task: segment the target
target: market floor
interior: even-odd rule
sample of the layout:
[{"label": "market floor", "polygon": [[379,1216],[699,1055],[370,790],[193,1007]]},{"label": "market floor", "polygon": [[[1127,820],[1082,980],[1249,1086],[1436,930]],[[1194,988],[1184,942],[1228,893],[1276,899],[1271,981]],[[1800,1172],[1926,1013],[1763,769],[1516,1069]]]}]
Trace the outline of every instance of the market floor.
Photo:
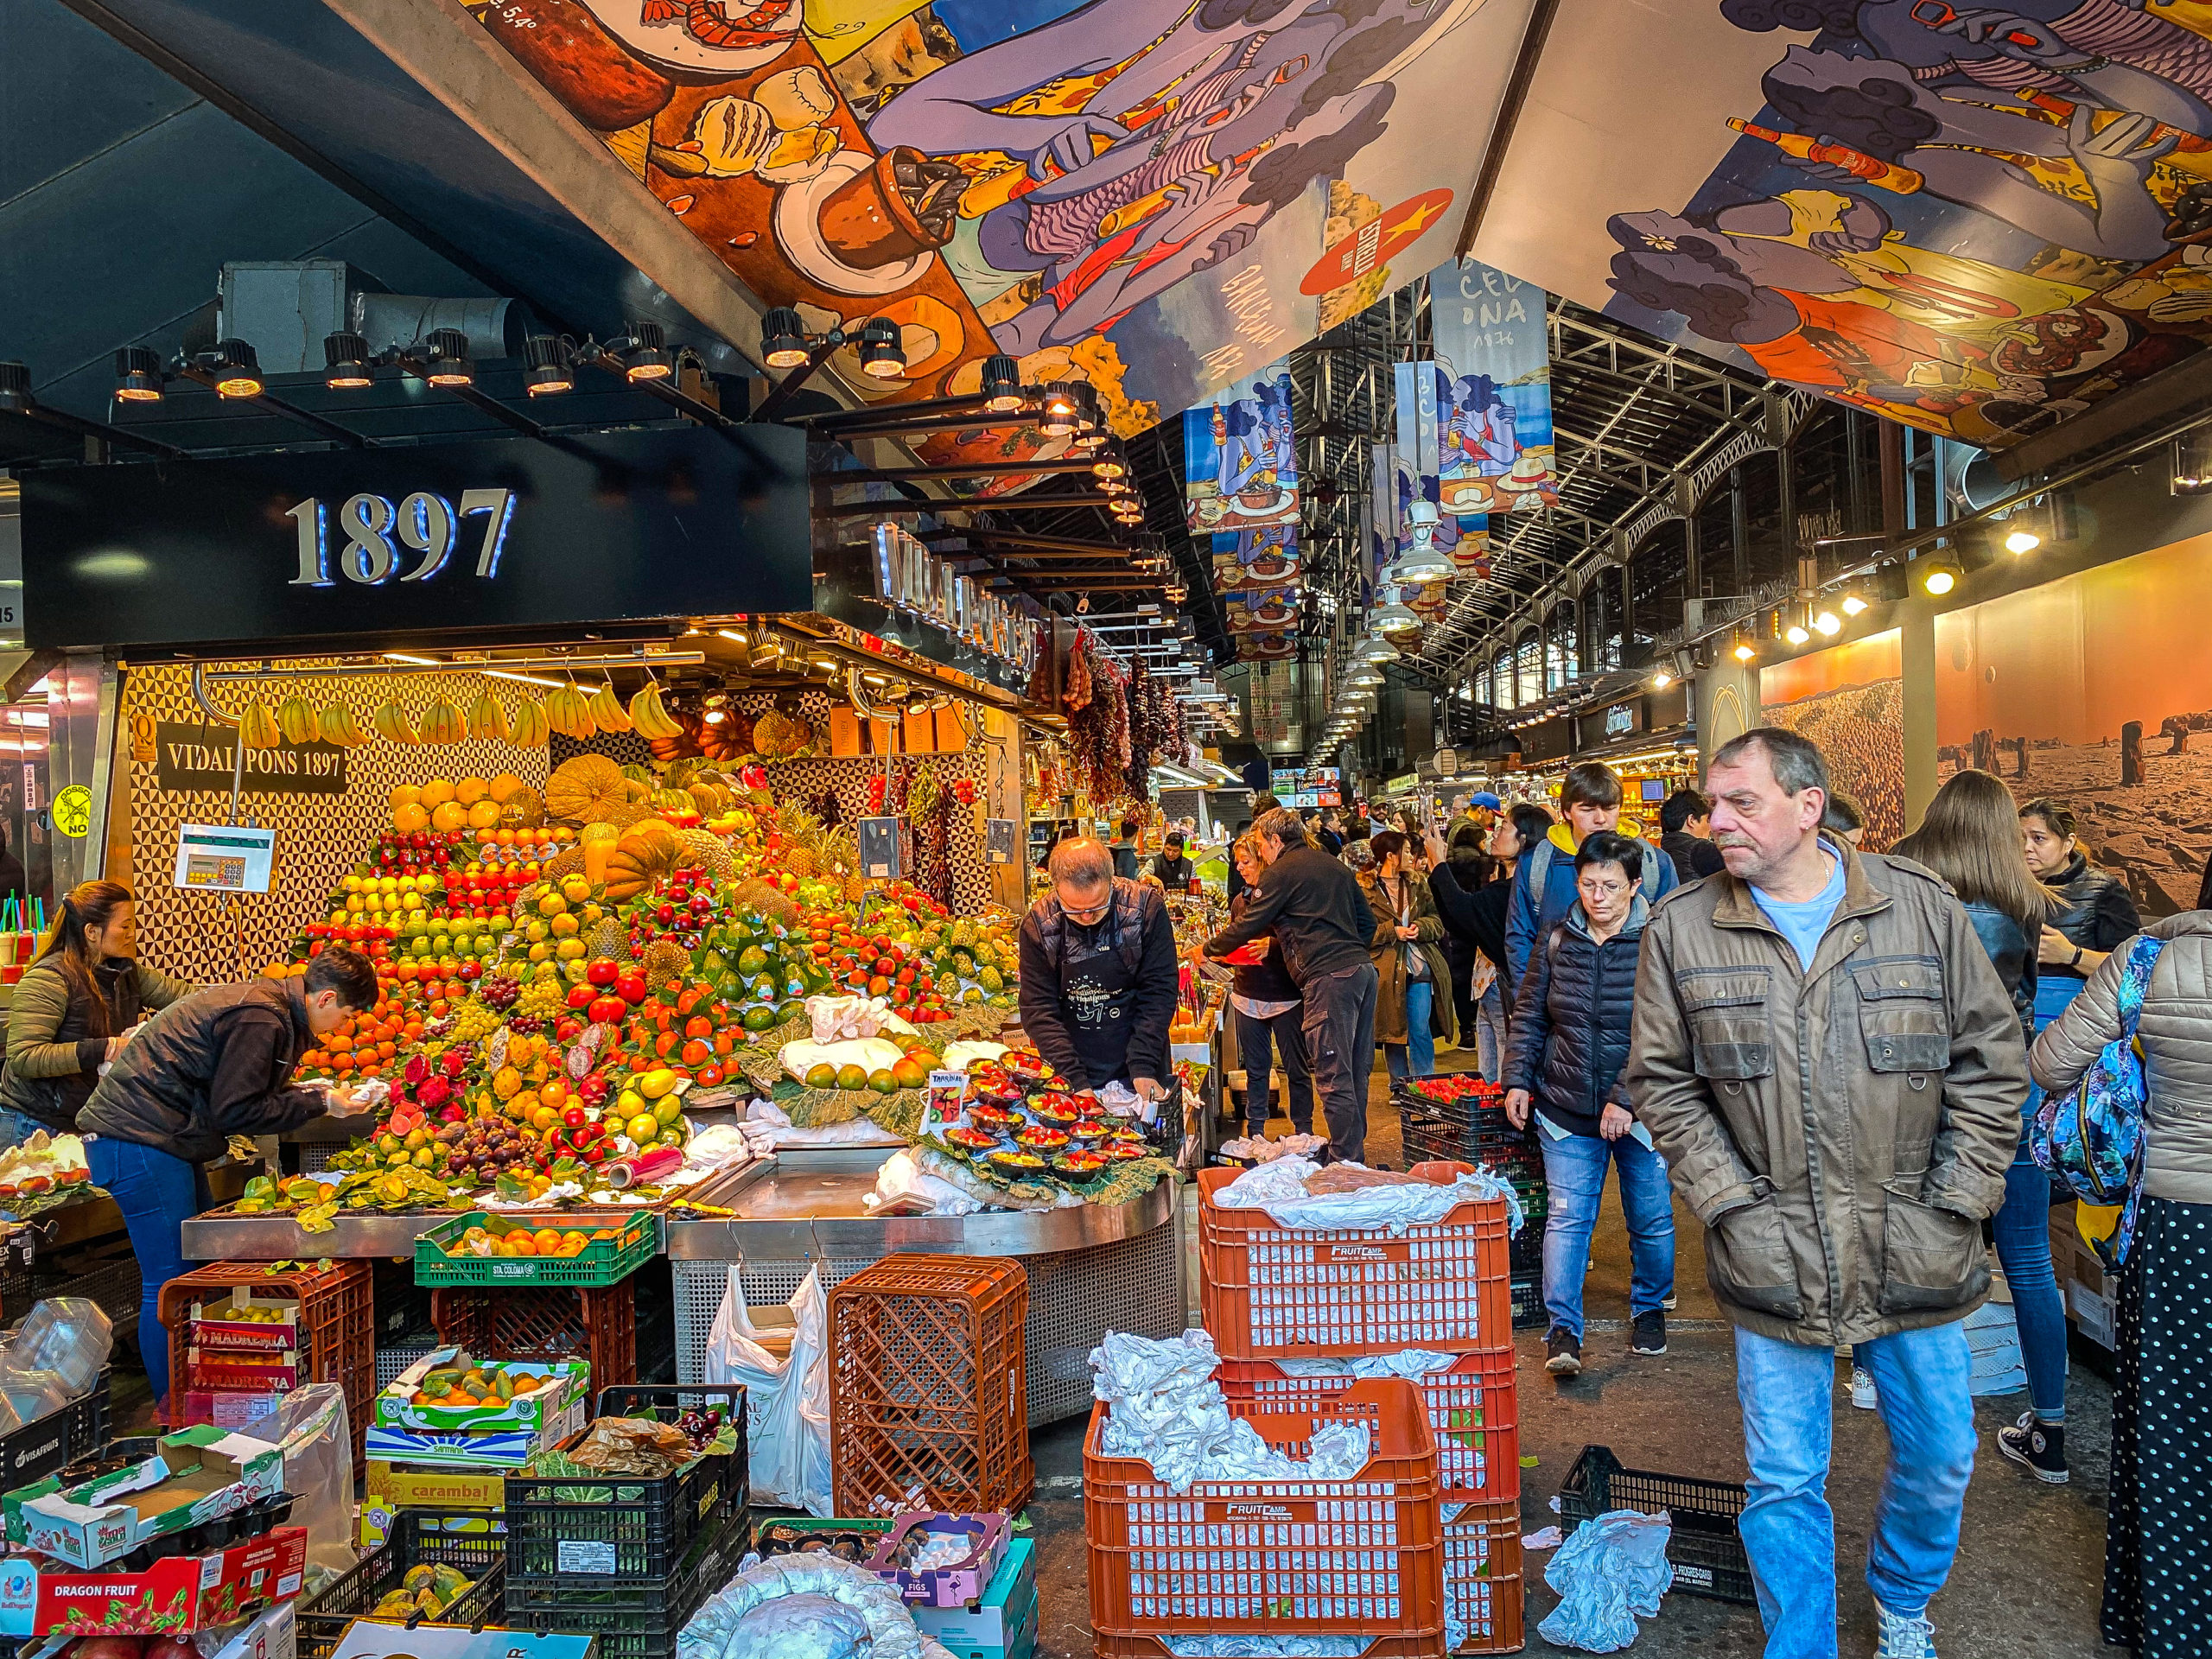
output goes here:
[{"label": "market floor", "polygon": [[[1701,1230],[1677,1209],[1679,1307],[1670,1319],[1668,1355],[1634,1360],[1627,1352],[1628,1248],[1613,1185],[1609,1182],[1586,1295],[1586,1370],[1571,1383],[1556,1383],[1541,1370],[1541,1330],[1518,1333],[1522,1443],[1524,1533],[1554,1522],[1549,1503],[1583,1446],[1605,1444],[1630,1467],[1732,1481],[1745,1478],[1731,1334],[1705,1287]],[[1993,1433],[2026,1408],[2024,1394],[1978,1402],[1982,1447],[1967,1505],[1962,1547],[1948,1588],[1931,1608],[1943,1659],[2083,1659],[2106,1651],[2095,1629],[2102,1558],[2110,1395],[2105,1382],[2076,1361],[2069,1395],[2070,1486],[2043,1487],[1996,1453]],[[1041,1429],[1033,1439],[1039,1491],[1029,1513],[1040,1548],[1041,1659],[1087,1659],[1092,1651],[1083,1525],[1081,1421]],[[1871,1655],[1876,1643],[1871,1599],[1860,1571],[1888,1446],[1876,1414],[1849,1407],[1847,1366],[1839,1364],[1832,1501],[1837,1515],[1842,1656]],[[1764,1643],[1755,1609],[1671,1593],[1656,1618],[1645,1624],[1633,1651],[1655,1659],[1757,1659]],[[1370,1116],[1370,1161],[1399,1163],[1395,1116],[1378,1073]],[[1531,1553],[1528,1651],[1560,1654],[1535,1630],[1556,1599],[1540,1578],[1548,1555]]]}]

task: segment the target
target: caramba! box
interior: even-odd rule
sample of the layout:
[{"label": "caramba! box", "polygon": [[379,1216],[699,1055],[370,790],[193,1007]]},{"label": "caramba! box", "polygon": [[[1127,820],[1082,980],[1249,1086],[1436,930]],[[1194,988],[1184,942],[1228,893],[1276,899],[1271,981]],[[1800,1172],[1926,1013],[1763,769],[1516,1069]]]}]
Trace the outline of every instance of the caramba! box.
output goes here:
[{"label": "caramba! box", "polygon": [[455,1511],[485,1511],[485,1531],[504,1529],[500,1517],[505,1503],[505,1470],[442,1469],[416,1467],[374,1458],[367,1461],[357,1541],[365,1548],[387,1541],[397,1512],[403,1508],[417,1508],[449,1515]]},{"label": "caramba! box", "polygon": [[283,1490],[283,1455],[279,1446],[209,1427],[196,1427],[162,1438],[155,1455],[122,1470],[67,1488],[57,1476],[0,1497],[10,1542],[81,1568],[95,1568],[156,1537],[238,1512]]}]

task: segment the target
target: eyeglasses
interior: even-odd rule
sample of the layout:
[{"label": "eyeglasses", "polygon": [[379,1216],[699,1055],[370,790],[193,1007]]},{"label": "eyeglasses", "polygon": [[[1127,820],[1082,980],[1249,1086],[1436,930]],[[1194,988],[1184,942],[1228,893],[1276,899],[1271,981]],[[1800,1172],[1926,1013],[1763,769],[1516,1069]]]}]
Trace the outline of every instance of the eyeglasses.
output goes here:
[{"label": "eyeglasses", "polygon": [[1110,889],[1106,897],[1096,905],[1079,907],[1069,905],[1065,899],[1061,899],[1063,912],[1069,918],[1083,922],[1089,922],[1103,917],[1111,906],[1112,898]]}]

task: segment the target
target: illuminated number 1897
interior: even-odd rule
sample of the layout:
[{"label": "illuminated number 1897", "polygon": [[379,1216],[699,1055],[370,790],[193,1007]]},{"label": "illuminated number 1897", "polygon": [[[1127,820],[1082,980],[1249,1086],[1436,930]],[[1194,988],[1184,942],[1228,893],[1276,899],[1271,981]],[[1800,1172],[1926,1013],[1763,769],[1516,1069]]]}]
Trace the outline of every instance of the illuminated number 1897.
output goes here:
[{"label": "illuminated number 1897", "polygon": [[[481,515],[485,521],[474,574],[486,579],[496,577],[515,504],[512,491],[486,488],[464,491],[457,506],[442,496],[421,491],[409,495],[396,506],[389,499],[372,493],[354,494],[337,510],[335,528],[344,539],[335,556],[336,575],[357,583],[374,586],[391,579],[415,582],[435,577],[448,566],[455,548],[463,520]],[[297,529],[298,573],[289,585],[335,586],[328,509],[316,498],[308,498],[287,512]],[[400,570],[411,554],[420,556],[411,569]]]}]

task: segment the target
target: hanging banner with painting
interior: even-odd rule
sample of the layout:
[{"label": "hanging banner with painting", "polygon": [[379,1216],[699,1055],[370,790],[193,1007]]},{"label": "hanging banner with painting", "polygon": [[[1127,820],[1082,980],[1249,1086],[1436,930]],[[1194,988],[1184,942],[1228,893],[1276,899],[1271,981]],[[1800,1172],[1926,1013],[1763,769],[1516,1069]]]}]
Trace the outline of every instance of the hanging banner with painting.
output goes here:
[{"label": "hanging banner with painting", "polygon": [[1440,395],[1441,507],[1453,515],[1532,511],[1557,505],[1546,299],[1543,290],[1489,266],[1473,261],[1441,266],[1429,275],[1433,351],[1445,389]]},{"label": "hanging banner with painting", "polygon": [[1211,546],[1214,591],[1220,594],[1278,587],[1297,580],[1300,569],[1300,550],[1295,525],[1275,525],[1213,535]]},{"label": "hanging banner with painting", "polygon": [[1233,635],[1243,635],[1294,629],[1299,616],[1300,590],[1294,586],[1282,586],[1258,590],[1241,590],[1226,594],[1222,604],[1225,629]]},{"label": "hanging banner with painting", "polygon": [[1286,365],[1278,364],[1205,404],[1186,410],[1184,416],[1188,528],[1194,533],[1219,532],[1277,524],[1297,525],[1300,515],[1296,450],[1292,428],[1291,382]]}]

